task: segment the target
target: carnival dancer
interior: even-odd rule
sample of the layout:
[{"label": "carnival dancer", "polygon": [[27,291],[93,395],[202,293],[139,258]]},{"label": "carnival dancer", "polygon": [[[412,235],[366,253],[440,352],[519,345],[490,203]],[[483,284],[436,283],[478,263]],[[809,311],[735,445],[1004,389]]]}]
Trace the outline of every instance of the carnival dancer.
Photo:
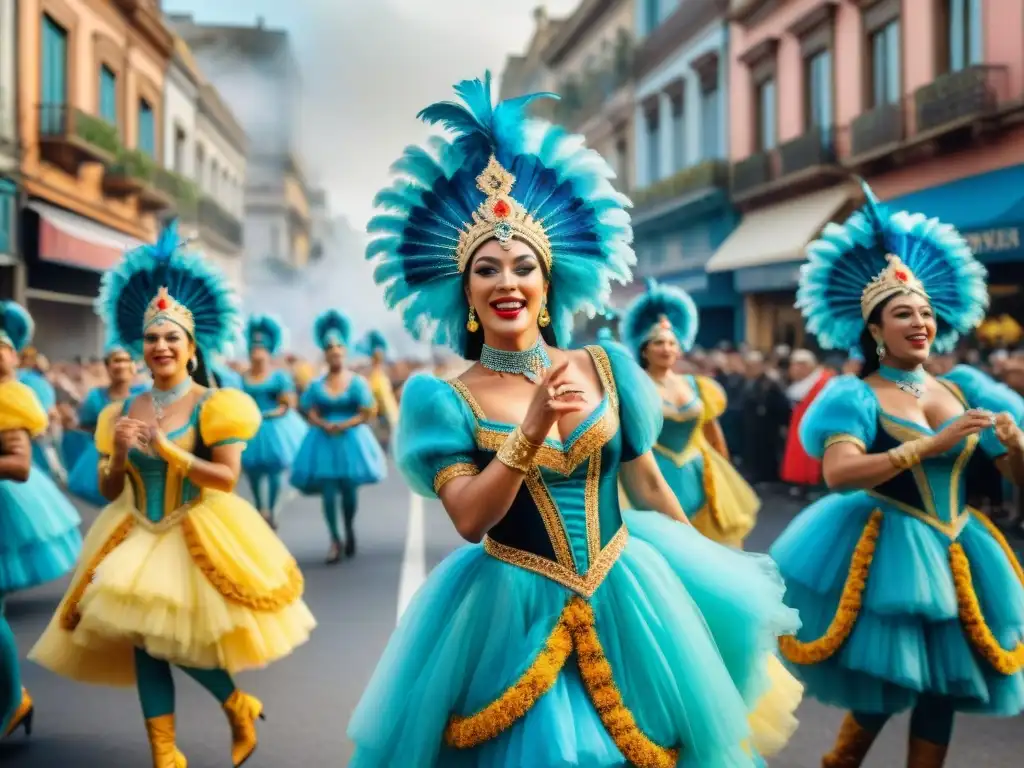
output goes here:
[{"label": "carnival dancer", "polygon": [[696,337],[699,320],[696,305],[685,291],[648,280],[647,290],[633,301],[622,317],[620,328],[623,340],[652,381],[657,385],[665,422],[653,447],[654,455],[663,475],[696,528],[710,538],[730,546],[741,547],[744,539],[754,526],[760,502],[755,493],[730,463],[728,448],[717,419],[726,409],[726,396],[716,381],[704,375],[680,375],[673,370],[681,355],[691,348]]},{"label": "carnival dancer", "polygon": [[33,460],[37,468],[61,482],[66,481],[66,469],[59,452],[56,447],[62,441],[56,439],[56,434],[59,430],[60,421],[58,417],[56,389],[39,367],[39,352],[32,346],[25,348],[21,355],[21,366],[17,372],[17,378],[34,392],[47,415],[48,426],[44,432],[34,437],[32,443]]},{"label": "carnival dancer", "polygon": [[257,434],[247,446],[242,458],[243,466],[257,507],[266,521],[275,529],[277,506],[284,474],[290,467],[308,428],[294,408],[296,404],[295,386],[290,374],[285,370],[272,368],[272,358],[280,353],[285,344],[286,329],[278,319],[268,314],[250,316],[246,328],[246,336],[250,358],[250,368],[244,379],[244,390],[255,400],[261,411],[263,419]]},{"label": "carnival dancer", "polygon": [[237,389],[207,389],[206,355],[219,350],[237,320],[236,300],[225,278],[200,254],[183,251],[174,220],[168,224],[155,244],[128,253],[122,263],[104,275],[98,306],[113,339],[142,356],[153,377],[153,390],[107,406],[99,417],[96,433],[102,492],[113,501],[93,523],[71,586],[29,658],[59,674],[85,683],[138,687],[155,768],[183,768],[188,763],[176,746],[174,685],[170,665],[178,666],[219,700],[230,725],[232,764],[238,766],[251,756],[257,745],[256,720],[263,716],[263,703],[236,687],[232,676],[241,670],[264,667],[306,641],[315,621],[302,600],[303,578],[294,560],[253,508],[233,492],[241,469],[241,451],[258,429],[261,414],[252,399]]},{"label": "carnival dancer", "polygon": [[[429,150],[411,147],[393,168],[409,177],[377,195],[376,203],[389,211],[371,221],[369,230],[380,236],[367,248],[390,306],[401,311],[407,328],[419,341],[444,344],[474,364],[455,379],[416,375],[405,387],[395,448],[398,464],[417,494],[439,497],[461,536],[478,544],[460,549],[433,571],[401,620],[348,728],[357,748],[350,766],[522,766],[657,766],[692,765],[751,766],[759,759],[748,750],[785,743],[800,690],[768,650],[776,635],[794,630],[799,620],[782,605],[780,580],[770,559],[722,547],[699,534],[688,522],[650,452],[663,423],[657,391],[620,345],[567,348],[573,315],[607,300],[611,279],[628,280],[633,261],[627,202],[608,182],[613,173],[599,156],[560,128],[527,120],[521,111],[536,95],[492,105],[490,76],[455,86],[467,106],[449,102],[429,106],[420,117],[454,131],[454,142],[438,138]],[[659,513],[621,513],[615,486],[620,471],[636,497]],[[781,687],[771,688],[767,669],[776,669]],[[746,715],[760,702],[752,730]]]},{"label": "carnival dancer", "polygon": [[6,736],[22,726],[29,735],[32,726],[33,706],[31,697],[21,686],[18,657],[13,635],[3,616],[5,595],[58,579],[72,568],[81,548],[80,521],[78,513],[48,475],[32,462],[31,440],[46,431],[47,416],[34,391],[17,379],[18,354],[31,340],[34,326],[31,316],[22,306],[10,301],[1,301],[0,306],[0,735]]},{"label": "carnival dancer", "polygon": [[[343,549],[345,556],[352,557],[356,551],[354,524],[360,486],[380,482],[386,475],[386,458],[368,423],[376,416],[376,407],[370,384],[364,377],[345,369],[345,358],[350,340],[350,322],[344,314],[332,309],[319,314],[314,323],[315,342],[324,350],[328,372],[307,387],[300,400],[300,409],[312,425],[299,450],[292,468],[291,482],[301,493],[321,496],[324,514],[331,540],[327,564],[340,562]],[[339,503],[345,527],[344,546],[338,526]]]},{"label": "carnival dancer", "polygon": [[224,356],[218,355],[211,362],[211,371],[213,374],[218,388],[223,388],[244,389],[244,380],[242,376],[231,368],[224,359]]},{"label": "carnival dancer", "polygon": [[[101,412],[111,403],[122,402],[132,395],[146,389],[134,384],[136,376],[136,365],[130,351],[118,344],[107,345],[104,361],[110,383],[108,387],[96,387],[88,393],[79,409],[78,427],[93,436]],[[95,506],[105,506],[107,501],[100,491],[98,467],[100,458],[94,439],[90,441],[73,466],[68,478],[68,490],[77,497]]]},{"label": "carnival dancer", "polygon": [[820,239],[810,245],[797,296],[809,329],[823,347],[844,350],[860,346],[865,363],[860,375],[834,378],[811,406],[801,424],[801,439],[810,456],[823,459],[823,477],[837,491],[810,506],[784,531],[771,550],[787,582],[786,602],[799,610],[804,624],[797,638],[782,638],[781,650],[812,696],[849,711],[833,749],[822,760],[826,768],[860,767],[879,731],[893,714],[911,709],[908,767],[937,768],[944,763],[956,711],[1012,717],[1024,710],[1024,576],[1013,552],[991,521],[965,506],[964,469],[978,448],[1018,485],[1024,480],[1024,400],[978,371],[962,365],[940,379],[926,374],[922,367],[931,353],[953,348],[956,338],[981,322],[988,299],[984,271],[961,236],[949,226],[921,214],[883,210],[866,184],[867,205],[841,225],[828,224]]},{"label": "carnival dancer", "polygon": [[832,372],[820,365],[813,353],[805,349],[796,349],[791,355],[789,361],[790,384],[785,391],[792,408],[781,472],[783,482],[791,484],[791,496],[803,496],[821,484],[821,462],[808,455],[801,445],[799,437],[800,425],[808,409],[833,376]]},{"label": "carnival dancer", "polygon": [[370,330],[361,343],[361,350],[371,358],[371,367],[368,378],[369,385],[377,406],[375,421],[375,431],[382,445],[388,446],[392,435],[397,427],[398,404],[387,368],[388,343],[383,334],[376,330]]}]

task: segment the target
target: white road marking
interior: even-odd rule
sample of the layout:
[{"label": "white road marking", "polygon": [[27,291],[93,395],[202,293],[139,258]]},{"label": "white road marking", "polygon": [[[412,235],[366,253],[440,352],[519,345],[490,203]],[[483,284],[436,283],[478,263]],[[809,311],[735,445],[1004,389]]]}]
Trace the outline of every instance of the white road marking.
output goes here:
[{"label": "white road marking", "polygon": [[426,578],[424,519],[424,499],[414,493],[410,493],[410,503],[406,541],[400,577],[397,612],[397,620],[400,620],[413,597]]}]

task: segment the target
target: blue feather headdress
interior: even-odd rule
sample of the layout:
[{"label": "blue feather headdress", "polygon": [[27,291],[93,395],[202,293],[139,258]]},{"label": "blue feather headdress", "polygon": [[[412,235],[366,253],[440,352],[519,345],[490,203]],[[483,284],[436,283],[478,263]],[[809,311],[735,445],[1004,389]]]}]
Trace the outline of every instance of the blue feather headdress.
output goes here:
[{"label": "blue feather headdress", "polygon": [[319,347],[325,350],[332,346],[339,345],[349,347],[351,331],[351,324],[349,318],[339,310],[329,309],[320,313],[315,319],[313,331],[315,340]]},{"label": "blue feather headdress", "polygon": [[802,266],[796,304],[802,311],[809,331],[816,335],[822,348],[849,349],[857,345],[870,312],[888,298],[899,293],[916,293],[929,299],[939,325],[933,348],[939,353],[953,349],[959,336],[979,325],[989,303],[985,268],[975,259],[966,242],[954,228],[924,214],[901,211],[891,213],[881,206],[867,183],[861,182],[867,199],[866,206],[851,215],[843,225],[827,224],[820,238],[807,247],[808,262]]},{"label": "blue feather headdress", "polygon": [[287,340],[287,330],[283,323],[275,316],[268,314],[254,314],[248,318],[245,328],[245,341],[249,350],[258,347],[265,349],[272,356],[278,355],[286,344]]},{"label": "blue feather headdress", "polygon": [[113,355],[120,353],[125,353],[134,358],[132,351],[122,344],[118,342],[108,341],[104,347],[103,354],[103,358],[104,362],[108,361]]},{"label": "blue feather headdress", "polygon": [[559,127],[525,117],[524,107],[537,98],[558,96],[547,93],[532,94],[493,105],[490,72],[481,80],[465,80],[454,87],[463,103],[443,102],[426,107],[418,116],[428,124],[440,124],[455,135],[452,139],[434,137],[427,148],[409,147],[391,170],[401,177],[375,197],[374,205],[386,211],[370,220],[367,231],[376,236],[367,249],[367,259],[376,260],[375,281],[385,286],[385,303],[400,310],[407,329],[418,341],[447,346],[460,355],[465,352],[468,307],[463,288],[463,273],[477,247],[494,238],[506,247],[511,239],[522,239],[534,249],[550,274],[551,293],[547,304],[557,345],[568,345],[574,314],[582,310],[592,315],[606,302],[612,279],[628,283],[635,260],[627,199],[610,185],[615,174],[597,152],[584,148],[582,139]]},{"label": "blue feather headdress", "polygon": [[386,355],[389,349],[389,345],[385,336],[378,330],[372,329],[366,333],[358,346],[359,353],[364,355],[371,356],[379,351]]},{"label": "blue feather headdress", "polygon": [[184,251],[176,220],[169,220],[155,244],[142,246],[127,253],[119,265],[104,274],[95,308],[107,327],[109,343],[121,345],[141,357],[145,328],[155,322],[170,321],[183,327],[203,352],[218,352],[236,331],[239,321],[239,310],[237,296],[221,272],[199,253]]},{"label": "blue feather headdress", "polygon": [[0,301],[0,344],[8,345],[19,353],[23,351],[31,341],[35,328],[33,319],[26,309],[14,301]]},{"label": "blue feather headdress", "polygon": [[697,308],[689,294],[677,288],[659,284],[652,279],[647,279],[647,291],[635,299],[625,311],[622,317],[619,330],[622,340],[638,359],[644,344],[661,329],[671,330],[683,351],[688,351],[695,341],[699,323]]}]

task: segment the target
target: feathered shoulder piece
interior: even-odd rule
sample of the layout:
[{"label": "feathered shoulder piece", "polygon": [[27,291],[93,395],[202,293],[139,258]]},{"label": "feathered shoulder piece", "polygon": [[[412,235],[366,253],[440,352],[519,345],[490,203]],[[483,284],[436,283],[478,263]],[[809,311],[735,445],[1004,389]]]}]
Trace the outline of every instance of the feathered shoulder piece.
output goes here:
[{"label": "feathered shoulder piece", "polygon": [[31,341],[34,331],[34,322],[27,309],[13,301],[0,301],[0,343],[10,346],[17,352],[22,352]]},{"label": "feathered shoulder piece", "polygon": [[361,354],[370,355],[380,351],[386,354],[389,348],[389,345],[385,336],[379,331],[375,329],[371,329],[364,336],[359,345],[359,350]]},{"label": "feathered shoulder piece", "polygon": [[620,322],[619,332],[624,344],[639,358],[643,345],[663,331],[672,333],[683,351],[688,351],[695,341],[699,324],[697,308],[691,297],[683,290],[658,283],[652,279],[647,279],[647,290],[633,301],[625,311]]},{"label": "feathered shoulder piece", "polygon": [[334,345],[349,346],[351,331],[351,324],[349,318],[343,313],[335,309],[329,309],[322,312],[316,317],[313,330],[316,343],[322,349],[326,349]]},{"label": "feathered shoulder piece", "polygon": [[282,321],[274,315],[263,313],[250,316],[245,327],[245,339],[249,349],[260,347],[266,350],[272,356],[278,355],[287,343],[287,330]]},{"label": "feathered shoulder piece", "polygon": [[814,333],[823,348],[848,350],[856,346],[869,315],[886,300],[897,294],[916,294],[929,300],[939,325],[933,349],[942,353],[953,348],[959,336],[977,326],[983,320],[989,301],[984,267],[975,259],[963,237],[949,225],[919,213],[891,212],[881,205],[867,184],[861,181],[867,204],[849,217],[842,225],[827,224],[820,237],[807,247],[807,262],[802,266],[796,305],[802,310],[809,331]]},{"label": "feathered shoulder piece", "polygon": [[182,327],[204,352],[218,353],[236,332],[240,321],[237,296],[220,270],[198,252],[186,251],[175,219],[165,225],[155,245],[146,245],[128,252],[117,266],[104,274],[95,308],[108,329],[108,344],[121,346],[141,356],[145,329],[154,323],[172,322]]},{"label": "feathered shoulder piece", "polygon": [[568,345],[574,314],[582,310],[592,315],[606,302],[612,279],[627,283],[634,260],[627,199],[610,185],[614,173],[598,153],[583,147],[583,139],[544,122],[527,118],[523,108],[534,99],[557,96],[549,93],[532,94],[493,104],[490,73],[482,79],[462,81],[454,89],[461,102],[442,102],[427,107],[418,116],[426,122],[446,127],[452,138],[434,138],[426,148],[411,147],[391,166],[398,179],[374,198],[381,211],[367,226],[373,238],[366,257],[376,261],[375,280],[385,286],[385,303],[400,310],[407,329],[419,341],[447,346],[461,355],[465,348],[467,305],[463,289],[463,274],[478,246],[492,239],[509,248],[515,239],[531,246],[551,278],[551,298],[547,306],[558,345]]}]

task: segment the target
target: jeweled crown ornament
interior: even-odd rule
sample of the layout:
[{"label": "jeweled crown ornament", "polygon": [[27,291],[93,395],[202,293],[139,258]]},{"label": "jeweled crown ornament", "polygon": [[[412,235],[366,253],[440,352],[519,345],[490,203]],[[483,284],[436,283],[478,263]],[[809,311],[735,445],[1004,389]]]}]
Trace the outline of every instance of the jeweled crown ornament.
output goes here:
[{"label": "jeweled crown ornament", "polygon": [[659,316],[658,320],[651,328],[648,334],[647,339],[652,340],[664,334],[674,335],[673,328],[671,322],[665,314]]},{"label": "jeweled crown ornament", "polygon": [[460,235],[456,250],[456,259],[459,271],[463,272],[476,249],[489,239],[496,239],[505,250],[509,250],[514,238],[519,237],[533,248],[550,273],[552,257],[550,241],[542,225],[510,195],[516,178],[498,162],[492,154],[487,165],[476,180],[477,186],[487,197],[472,215],[472,222],[466,224]]},{"label": "jeweled crown ornament", "polygon": [[863,290],[861,298],[861,305],[862,317],[866,321],[874,310],[881,302],[894,295],[914,293],[926,299],[930,299],[921,282],[896,254],[887,254],[886,259],[888,264]]},{"label": "jeweled crown ornament", "polygon": [[171,296],[166,287],[161,287],[148,306],[143,318],[143,327],[147,328],[157,322],[168,321],[176,324],[193,336],[195,332],[195,322],[192,312],[186,307]]}]

